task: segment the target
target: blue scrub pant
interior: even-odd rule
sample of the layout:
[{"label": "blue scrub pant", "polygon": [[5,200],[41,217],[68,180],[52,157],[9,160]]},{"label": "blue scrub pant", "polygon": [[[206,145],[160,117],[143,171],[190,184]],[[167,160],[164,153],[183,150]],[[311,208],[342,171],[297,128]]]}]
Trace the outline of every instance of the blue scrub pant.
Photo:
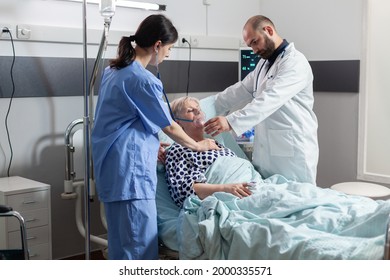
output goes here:
[{"label": "blue scrub pant", "polygon": [[158,259],[158,242],[156,200],[126,200],[128,201],[109,202],[104,204],[108,230],[108,255],[110,260],[153,260]]}]

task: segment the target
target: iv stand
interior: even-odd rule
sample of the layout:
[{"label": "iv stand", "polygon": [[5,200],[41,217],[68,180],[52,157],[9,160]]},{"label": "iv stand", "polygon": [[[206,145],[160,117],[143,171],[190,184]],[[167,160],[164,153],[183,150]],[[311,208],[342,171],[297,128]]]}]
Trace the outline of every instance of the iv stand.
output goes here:
[{"label": "iv stand", "polygon": [[83,0],[83,45],[84,49],[83,76],[84,102],[84,115],[83,119],[84,129],[84,160],[85,164],[84,177],[84,206],[85,236],[85,259],[90,260],[90,201],[92,200],[91,191],[91,185],[94,185],[94,178],[91,149],[91,132],[92,128],[94,111],[93,106],[94,87],[103,52],[106,46],[108,33],[110,26],[111,18],[106,18],[104,22],[104,29],[99,48],[95,62],[88,89],[87,82],[88,72],[87,63],[87,35],[86,12],[86,0]]},{"label": "iv stand", "polygon": [[89,161],[90,157],[89,138],[89,123],[88,100],[88,96],[89,96],[87,84],[88,76],[88,68],[87,45],[87,1],[83,0],[83,59],[83,81],[84,103],[84,116],[83,120],[84,128],[84,162],[85,166],[84,175],[84,201],[85,199],[84,208],[85,236],[85,259],[88,260],[90,259],[90,240],[89,236],[90,232],[90,218],[89,195],[89,177],[90,165]]},{"label": "iv stand", "polygon": [[90,144],[89,119],[89,106],[88,99],[89,95],[87,83],[88,78],[87,71],[87,35],[86,0],[83,0],[83,81],[84,103],[84,115],[83,119],[84,129],[84,161],[85,165],[84,176],[84,207],[85,237],[85,259],[88,260],[90,259],[90,214],[89,191],[90,183],[89,185],[90,171],[90,149],[89,142]]}]

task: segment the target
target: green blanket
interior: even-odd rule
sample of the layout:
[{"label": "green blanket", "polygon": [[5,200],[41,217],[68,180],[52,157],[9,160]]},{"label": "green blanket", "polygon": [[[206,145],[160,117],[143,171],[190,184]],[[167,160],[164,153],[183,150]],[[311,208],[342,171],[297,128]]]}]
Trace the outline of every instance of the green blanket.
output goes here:
[{"label": "green blanket", "polygon": [[202,200],[195,196],[187,198],[184,207],[180,212],[179,217],[170,222],[175,224],[177,244],[173,245],[178,251],[181,259],[365,259],[383,259],[386,227],[390,211],[390,201],[376,201],[363,197],[346,195],[330,189],[325,189],[309,184],[288,181],[282,176],[278,175],[262,180],[249,162],[239,158],[223,158],[217,160],[209,169],[206,175],[209,183],[217,183],[257,181],[257,186],[250,197],[240,199],[228,193],[217,193]]}]

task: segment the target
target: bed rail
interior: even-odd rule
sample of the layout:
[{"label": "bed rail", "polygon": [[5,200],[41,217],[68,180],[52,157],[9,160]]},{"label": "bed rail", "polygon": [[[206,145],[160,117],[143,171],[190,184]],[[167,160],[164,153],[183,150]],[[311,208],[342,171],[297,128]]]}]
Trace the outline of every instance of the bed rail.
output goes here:
[{"label": "bed rail", "polygon": [[386,260],[390,260],[390,214],[387,221],[386,238],[385,243],[385,247],[384,258]]},{"label": "bed rail", "polygon": [[[73,154],[75,151],[75,149],[73,145],[73,136],[76,131],[75,128],[77,126],[83,124],[83,119],[76,119],[69,124],[65,132],[65,147],[66,151],[65,158],[65,182],[68,182],[69,184],[73,183],[74,180],[76,175],[74,169]],[[70,192],[73,192],[73,187],[70,187]]]}]

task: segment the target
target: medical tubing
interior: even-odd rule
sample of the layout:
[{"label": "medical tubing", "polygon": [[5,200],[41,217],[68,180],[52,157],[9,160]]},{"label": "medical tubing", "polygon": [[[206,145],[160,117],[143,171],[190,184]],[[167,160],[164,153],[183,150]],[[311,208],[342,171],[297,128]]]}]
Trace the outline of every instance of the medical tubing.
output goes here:
[{"label": "medical tubing", "polygon": [[90,98],[90,115],[92,120],[94,115],[93,112],[93,99],[94,87],[96,82],[97,76],[100,66],[100,64],[102,61],[103,54],[106,48],[107,39],[107,35],[110,27],[110,22],[105,22],[104,25],[104,29],[100,43],[97,55],[92,72],[92,73],[89,85],[89,90],[91,94],[92,98]]},{"label": "medical tubing", "polygon": [[176,121],[176,120],[173,113],[170,105],[169,100],[166,93],[165,94],[165,90],[163,88],[163,93],[167,102],[167,103],[169,110],[171,116],[174,121]]},{"label": "medical tubing", "polygon": [[201,110],[200,113],[193,118],[195,119],[189,120],[191,119],[177,118],[176,116],[176,120],[178,120],[186,122],[192,122],[197,127],[203,127],[205,122],[205,115]]},{"label": "medical tubing", "polygon": [[[105,21],[104,24],[104,32],[103,32],[98,52],[94,65],[89,85],[89,117],[90,127],[89,132],[90,146],[92,146],[91,141],[91,133],[93,125],[94,115],[94,103],[93,99],[94,95],[94,88],[96,81],[98,72],[100,68],[100,64],[102,61],[103,54],[107,44],[107,37],[110,26],[110,21]],[[90,179],[94,181],[94,172],[93,167],[92,154],[90,154]],[[91,194],[89,198],[90,199],[92,199]]]}]

